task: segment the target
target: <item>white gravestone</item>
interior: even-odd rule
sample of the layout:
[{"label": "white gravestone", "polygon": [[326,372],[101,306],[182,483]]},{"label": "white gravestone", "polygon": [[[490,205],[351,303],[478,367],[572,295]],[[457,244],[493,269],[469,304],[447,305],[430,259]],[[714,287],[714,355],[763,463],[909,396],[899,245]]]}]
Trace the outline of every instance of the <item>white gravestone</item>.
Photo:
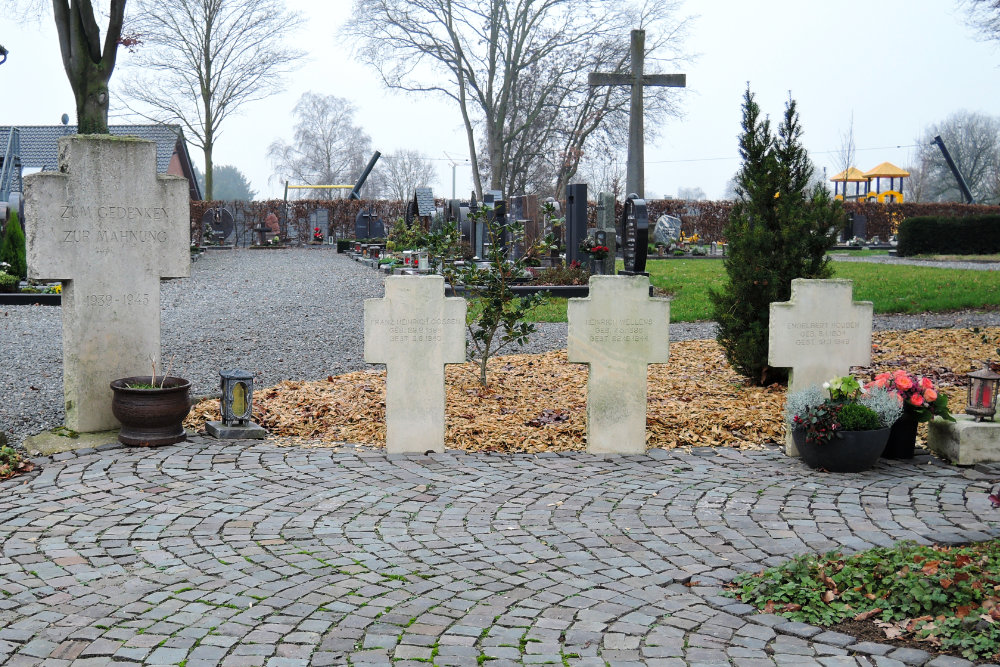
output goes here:
[{"label": "white gravestone", "polygon": [[367,363],[386,364],[386,446],[389,453],[444,451],[445,417],[445,364],[466,362],[465,333],[466,303],[463,298],[444,298],[444,277],[433,276],[388,276],[385,281],[385,297],[381,299],[366,299],[364,307],[364,358]]},{"label": "white gravestone", "polygon": [[[796,279],[791,282],[790,302],[770,303],[768,362],[772,367],[790,367],[788,392],[792,393],[849,374],[851,366],[866,366],[871,364],[871,349],[873,306],[871,302],[853,302],[852,280],[818,280]],[[786,436],[786,453],[790,456],[799,456],[789,430]]]},{"label": "white gravestone", "polygon": [[588,298],[571,298],[568,302],[568,361],[589,364],[587,399],[587,452],[594,453],[640,454],[646,452],[647,364],[666,363],[669,353],[669,300],[649,297],[649,278],[645,276],[590,276]]},{"label": "white gravestone", "polygon": [[40,172],[25,177],[26,239],[29,278],[63,281],[62,304],[64,393],[67,428],[82,432],[104,431],[120,426],[111,411],[112,393],[108,384],[116,378],[151,374],[151,359],[160,373],[160,279],[190,275],[189,188],[185,178],[156,174],[156,143],[128,137],[73,136],[59,138],[59,172]]}]

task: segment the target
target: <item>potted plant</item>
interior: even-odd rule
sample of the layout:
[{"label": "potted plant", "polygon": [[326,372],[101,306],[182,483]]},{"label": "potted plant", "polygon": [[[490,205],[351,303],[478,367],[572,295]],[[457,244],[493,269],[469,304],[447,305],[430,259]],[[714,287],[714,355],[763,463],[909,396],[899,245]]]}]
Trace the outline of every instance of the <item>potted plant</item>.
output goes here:
[{"label": "potted plant", "polygon": [[948,409],[948,399],[946,395],[939,392],[933,381],[926,377],[912,375],[904,370],[900,369],[893,372],[880,373],[865,388],[879,387],[893,395],[902,406],[902,413],[893,425],[883,457],[901,459],[913,457],[918,423],[931,421],[936,415],[947,421],[956,421]]},{"label": "potted plant", "polygon": [[896,397],[882,387],[863,388],[853,376],[832,379],[821,387],[813,387],[789,395],[786,407],[786,418],[792,430],[792,437],[804,462],[812,468],[821,468],[831,472],[860,472],[873,466],[885,448],[891,426],[898,418],[903,408]]},{"label": "potted plant", "polygon": [[111,388],[113,393],[112,412],[121,424],[118,440],[127,445],[152,447],[172,444],[186,440],[186,434],[183,423],[191,408],[189,396],[190,382],[182,378],[166,375],[157,376],[154,362],[151,376],[135,376],[118,379],[111,382]]}]

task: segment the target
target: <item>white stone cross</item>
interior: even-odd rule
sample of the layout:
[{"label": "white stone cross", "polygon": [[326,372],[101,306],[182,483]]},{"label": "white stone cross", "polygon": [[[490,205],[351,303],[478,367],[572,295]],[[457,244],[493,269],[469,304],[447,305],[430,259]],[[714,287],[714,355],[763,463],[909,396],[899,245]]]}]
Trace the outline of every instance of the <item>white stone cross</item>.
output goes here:
[{"label": "white stone cross", "polygon": [[152,374],[151,361],[156,362],[157,373],[164,371],[160,361],[160,278],[189,276],[190,272],[189,190],[186,178],[156,174],[156,143],[128,137],[72,136],[59,138],[59,172],[42,172],[25,177],[26,241],[29,278],[63,281],[62,302],[64,396],[67,428],[82,432],[110,430],[119,426],[111,411],[112,393],[108,384],[116,378]]},{"label": "white stone cross", "polygon": [[643,454],[646,450],[647,364],[667,362],[669,354],[669,300],[649,297],[649,278],[645,276],[607,276],[590,276],[588,298],[571,298],[568,302],[568,361],[589,364],[587,399],[587,451],[593,453]]},{"label": "white stone cross", "polygon": [[[871,362],[871,347],[873,308],[872,302],[853,302],[853,282],[849,280],[818,280],[796,279],[791,282],[791,301],[770,303],[768,363],[772,366],[790,368],[788,392],[792,393],[849,374],[851,366],[868,366]],[[799,455],[787,428],[786,452],[790,457]]]},{"label": "white stone cross", "polygon": [[385,281],[385,297],[381,299],[366,299],[364,307],[364,358],[367,363],[386,364],[386,446],[389,453],[444,451],[445,417],[445,364],[466,362],[465,331],[466,301],[461,298],[444,298],[444,278],[439,275],[423,276],[388,276]]}]

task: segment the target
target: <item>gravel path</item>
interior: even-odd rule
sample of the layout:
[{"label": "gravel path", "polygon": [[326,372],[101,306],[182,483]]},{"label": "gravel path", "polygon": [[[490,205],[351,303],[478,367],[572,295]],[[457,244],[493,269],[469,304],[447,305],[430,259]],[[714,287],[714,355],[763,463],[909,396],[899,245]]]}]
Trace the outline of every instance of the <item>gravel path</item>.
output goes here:
[{"label": "gravel path", "polygon": [[835,261],[886,264],[897,264],[938,268],[950,268],[989,271],[1000,270],[1000,263],[996,262],[966,261],[947,261],[903,258],[886,256],[854,256],[848,253],[831,253],[831,257]]},{"label": "gravel path", "polygon": [[[219,369],[237,367],[253,373],[260,388],[288,379],[314,379],[369,367],[363,361],[362,299],[382,296],[382,276],[325,247],[276,251],[210,251],[192,265],[192,277],[161,283],[163,362],[171,360],[170,373],[191,379],[194,396],[217,392]],[[61,328],[61,308],[39,306],[0,306],[0,427],[17,445],[27,436],[63,423]],[[876,329],[1000,325],[1000,312],[877,316]],[[541,324],[524,352],[539,352],[566,346],[566,324]],[[715,336],[715,325],[710,322],[671,324],[671,340],[705,339]]]}]

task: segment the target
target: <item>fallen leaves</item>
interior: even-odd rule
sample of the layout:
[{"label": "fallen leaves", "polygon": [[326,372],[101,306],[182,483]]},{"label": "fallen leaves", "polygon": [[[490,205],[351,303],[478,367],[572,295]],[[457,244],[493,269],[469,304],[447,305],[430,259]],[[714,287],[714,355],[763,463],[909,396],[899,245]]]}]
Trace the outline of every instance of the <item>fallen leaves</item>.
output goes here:
[{"label": "fallen leaves", "polygon": [[[479,387],[477,367],[472,363],[446,366],[446,447],[475,451],[513,452],[578,451],[585,450],[587,365],[569,363],[564,350],[537,355],[514,355],[492,358],[488,368],[489,388]],[[730,368],[718,343],[704,340],[671,343],[669,363],[649,366],[647,402],[647,446],[666,449],[701,446],[759,449],[784,440],[783,409],[786,389],[778,385],[763,387],[750,386]],[[289,381],[255,392],[254,416],[279,443],[328,446],[346,442],[385,445],[385,371],[364,370],[315,381]],[[863,377],[898,367],[934,378],[950,398],[953,412],[965,404],[964,374],[978,366],[975,360],[989,357],[989,346],[982,343],[979,335],[967,329],[936,329],[907,332],[875,332],[872,367],[857,374]],[[207,420],[219,418],[217,399],[196,404],[184,425],[201,429]],[[1000,334],[1000,328],[993,328],[993,338]]]}]

